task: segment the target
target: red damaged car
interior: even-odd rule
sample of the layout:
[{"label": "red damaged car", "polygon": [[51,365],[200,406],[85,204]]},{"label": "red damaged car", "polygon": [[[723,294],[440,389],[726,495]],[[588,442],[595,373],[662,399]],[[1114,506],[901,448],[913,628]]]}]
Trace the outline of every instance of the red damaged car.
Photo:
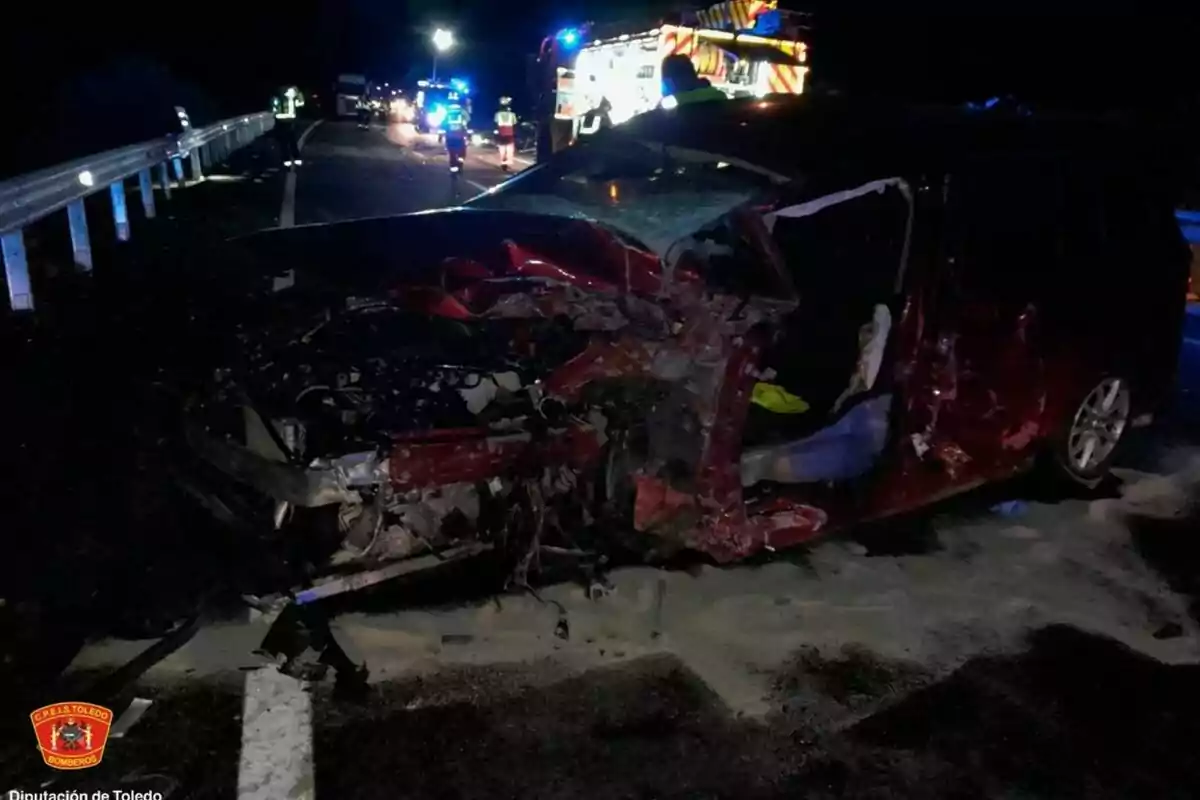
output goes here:
[{"label": "red damaged car", "polygon": [[1153,152],[1119,130],[996,112],[862,108],[833,99],[773,98],[657,111],[602,133],[455,210],[262,233],[239,241],[232,265],[273,272],[220,311],[220,319],[239,319],[234,339],[187,400],[188,488],[226,521],[318,542],[324,560],[301,602],[483,550],[505,554],[518,581],[547,554],[581,558],[619,551],[651,556],[691,549],[725,562],[799,543],[861,521],[903,512],[1041,464],[1082,485],[1098,482],[1130,428],[1148,423],[1171,384],[1180,338],[1188,260],[1167,193],[1153,178]]}]

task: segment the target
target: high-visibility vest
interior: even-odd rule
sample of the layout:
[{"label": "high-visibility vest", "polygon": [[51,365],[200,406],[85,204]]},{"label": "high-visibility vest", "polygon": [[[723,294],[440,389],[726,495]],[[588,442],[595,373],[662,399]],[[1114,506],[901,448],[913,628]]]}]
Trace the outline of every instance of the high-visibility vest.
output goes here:
[{"label": "high-visibility vest", "polygon": [[468,118],[464,110],[455,108],[449,111],[446,116],[445,125],[446,130],[450,132],[466,132],[468,125]]},{"label": "high-visibility vest", "polygon": [[716,100],[725,100],[729,98],[723,91],[711,86],[704,86],[696,89],[680,93],[674,96],[678,105]]},{"label": "high-visibility vest", "polygon": [[296,117],[296,109],[304,104],[303,95],[297,90],[293,90],[293,94],[289,95],[286,91],[274,99],[274,114],[277,119],[291,119]]},{"label": "high-visibility vest", "polygon": [[499,135],[509,137],[513,136],[515,127],[517,123],[517,116],[511,110],[499,110],[495,116],[495,120]]}]

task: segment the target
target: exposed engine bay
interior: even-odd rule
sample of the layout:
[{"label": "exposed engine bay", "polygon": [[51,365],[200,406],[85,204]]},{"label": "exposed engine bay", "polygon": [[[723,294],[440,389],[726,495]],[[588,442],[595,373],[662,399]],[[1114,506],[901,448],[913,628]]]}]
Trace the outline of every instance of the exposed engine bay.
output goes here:
[{"label": "exposed engine bay", "polygon": [[[444,258],[433,281],[391,285],[371,297],[341,297],[313,313],[278,312],[274,324],[241,329],[236,358],[226,358],[186,407],[186,437],[207,478],[188,487],[220,518],[254,530],[299,531],[320,543],[325,563],[313,565],[312,578],[368,569],[469,544],[501,553],[519,582],[545,550],[584,556],[624,549],[642,558],[692,547],[725,561],[759,549],[779,526],[820,524],[817,509],[783,507],[751,521],[743,505],[738,457],[742,424],[756,375],[754,358],[768,340],[770,326],[795,306],[793,301],[713,293],[702,279],[709,257],[699,239],[666,260],[596,223],[570,220],[563,237],[592,244],[587,272],[509,238],[490,251],[492,258]],[[768,265],[773,257],[760,215],[745,208],[722,222],[724,230]],[[271,301],[287,304],[286,289]]]}]

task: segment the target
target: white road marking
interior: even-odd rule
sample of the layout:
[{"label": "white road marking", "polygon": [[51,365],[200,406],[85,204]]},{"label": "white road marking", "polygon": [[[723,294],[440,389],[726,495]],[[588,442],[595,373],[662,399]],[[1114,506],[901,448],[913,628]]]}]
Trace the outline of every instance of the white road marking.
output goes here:
[{"label": "white road marking", "polygon": [[481,192],[488,192],[489,187],[472,180],[466,179],[468,180],[464,181]]},{"label": "white road marking", "polygon": [[302,133],[297,142],[297,149],[302,150],[306,141],[315,129],[324,120],[316,120],[310,124],[308,128]]},{"label": "white road marking", "polygon": [[[289,171],[286,176],[279,220],[279,227],[286,228],[294,226],[295,220],[295,209],[296,175],[295,171]],[[297,152],[301,152],[308,138],[316,128],[323,120],[317,120],[310,124],[297,141]]]},{"label": "white road marking", "polygon": [[110,738],[115,739],[123,738],[131,727],[136,724],[152,704],[152,700],[138,697],[133,699],[130,705],[121,715],[112,726],[109,734]]},{"label": "white road marking", "polygon": [[279,217],[279,226],[283,228],[288,228],[294,225],[295,200],[296,182],[296,173],[290,170],[286,176],[281,209]]},{"label": "white road marking", "polygon": [[252,671],[246,675],[241,752],[238,780],[238,800],[314,800],[312,709],[311,699],[302,682],[281,673],[273,665]]}]

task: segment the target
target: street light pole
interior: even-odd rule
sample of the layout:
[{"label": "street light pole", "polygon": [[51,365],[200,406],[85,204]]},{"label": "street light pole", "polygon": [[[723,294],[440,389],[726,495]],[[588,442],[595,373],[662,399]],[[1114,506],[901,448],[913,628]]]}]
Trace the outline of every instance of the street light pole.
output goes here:
[{"label": "street light pole", "polygon": [[437,77],[437,73],[438,57],[440,53],[447,51],[453,47],[455,43],[454,37],[452,32],[446,29],[439,28],[434,31],[431,37],[434,49],[432,68],[432,82],[436,83]]}]

